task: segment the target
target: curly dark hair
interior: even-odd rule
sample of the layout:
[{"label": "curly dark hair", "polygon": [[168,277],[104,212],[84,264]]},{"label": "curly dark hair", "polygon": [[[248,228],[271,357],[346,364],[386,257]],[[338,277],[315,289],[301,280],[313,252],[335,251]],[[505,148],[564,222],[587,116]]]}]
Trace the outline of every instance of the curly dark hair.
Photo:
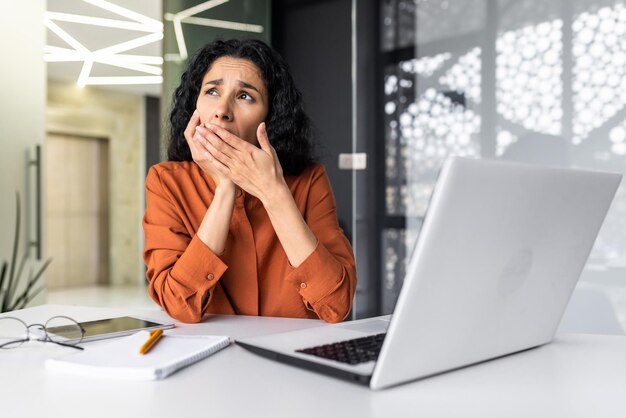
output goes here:
[{"label": "curly dark hair", "polygon": [[192,155],[184,136],[184,131],[196,107],[196,102],[201,90],[202,80],[215,60],[221,57],[230,57],[248,60],[258,67],[269,94],[266,128],[270,142],[275,149],[285,175],[299,175],[304,169],[315,161],[311,123],[303,108],[301,93],[296,87],[286,62],[279,54],[264,42],[254,39],[241,40],[217,40],[206,45],[193,56],[181,78],[181,83],[174,93],[170,118],[170,130],[167,153],[169,161],[192,161]]}]

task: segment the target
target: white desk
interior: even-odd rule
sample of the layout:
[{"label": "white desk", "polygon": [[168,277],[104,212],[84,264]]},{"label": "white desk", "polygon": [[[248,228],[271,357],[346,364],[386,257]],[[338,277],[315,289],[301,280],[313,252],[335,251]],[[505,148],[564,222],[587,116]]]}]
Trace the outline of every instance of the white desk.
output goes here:
[{"label": "white desk", "polygon": [[[368,388],[285,365],[259,357],[237,346],[231,346],[212,356],[161,381],[138,382],[116,381],[48,373],[43,366],[46,358],[66,354],[69,349],[50,344],[32,343],[14,350],[0,350],[0,418],[43,417],[105,417],[133,418],[184,417],[369,417],[568,417],[626,417],[626,336],[559,335],[552,344],[526,352],[379,392],[371,392]],[[230,335],[235,338],[323,325],[320,321],[250,317],[216,316],[201,324],[180,326],[187,333]],[[81,321],[116,315],[133,314],[156,320],[170,320],[163,312],[156,310],[85,308],[69,306],[47,305],[11,313],[30,323],[44,321],[53,315],[64,314]]]}]

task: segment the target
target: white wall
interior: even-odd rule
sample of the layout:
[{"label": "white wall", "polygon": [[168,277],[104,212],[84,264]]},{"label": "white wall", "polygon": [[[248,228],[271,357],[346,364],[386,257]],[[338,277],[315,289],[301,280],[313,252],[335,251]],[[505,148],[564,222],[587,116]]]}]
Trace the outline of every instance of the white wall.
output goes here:
[{"label": "white wall", "polygon": [[[16,1],[0,0],[3,11],[0,15],[0,50],[3,56],[0,70],[0,139],[0,261],[10,259],[15,215],[15,190],[25,195],[26,153],[27,149],[34,150],[35,144],[43,144],[45,128],[46,84],[46,68],[43,58],[43,51],[46,40],[43,19],[46,3],[41,0]],[[37,300],[43,300],[42,294]]]}]

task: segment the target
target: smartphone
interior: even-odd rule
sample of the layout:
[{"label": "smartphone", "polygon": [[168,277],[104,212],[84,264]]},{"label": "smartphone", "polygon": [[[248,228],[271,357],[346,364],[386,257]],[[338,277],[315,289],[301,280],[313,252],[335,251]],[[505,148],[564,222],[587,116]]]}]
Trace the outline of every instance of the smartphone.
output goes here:
[{"label": "smartphone", "polygon": [[[141,330],[168,329],[174,327],[174,324],[167,324],[150,321],[128,316],[119,317],[78,323],[86,331],[81,342],[85,342],[129,335]],[[76,325],[63,325],[46,328],[48,333],[53,339],[60,337],[55,340],[70,343],[81,341],[77,338]]]}]

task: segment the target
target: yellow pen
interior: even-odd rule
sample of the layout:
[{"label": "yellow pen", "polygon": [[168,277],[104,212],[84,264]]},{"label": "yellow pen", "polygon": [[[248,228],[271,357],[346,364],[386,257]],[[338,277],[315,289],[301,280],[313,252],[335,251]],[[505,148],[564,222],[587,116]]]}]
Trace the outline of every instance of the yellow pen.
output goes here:
[{"label": "yellow pen", "polygon": [[151,332],[150,336],[146,342],[142,345],[139,351],[139,354],[146,354],[156,343],[161,337],[163,335],[163,331],[162,329],[158,329]]}]

